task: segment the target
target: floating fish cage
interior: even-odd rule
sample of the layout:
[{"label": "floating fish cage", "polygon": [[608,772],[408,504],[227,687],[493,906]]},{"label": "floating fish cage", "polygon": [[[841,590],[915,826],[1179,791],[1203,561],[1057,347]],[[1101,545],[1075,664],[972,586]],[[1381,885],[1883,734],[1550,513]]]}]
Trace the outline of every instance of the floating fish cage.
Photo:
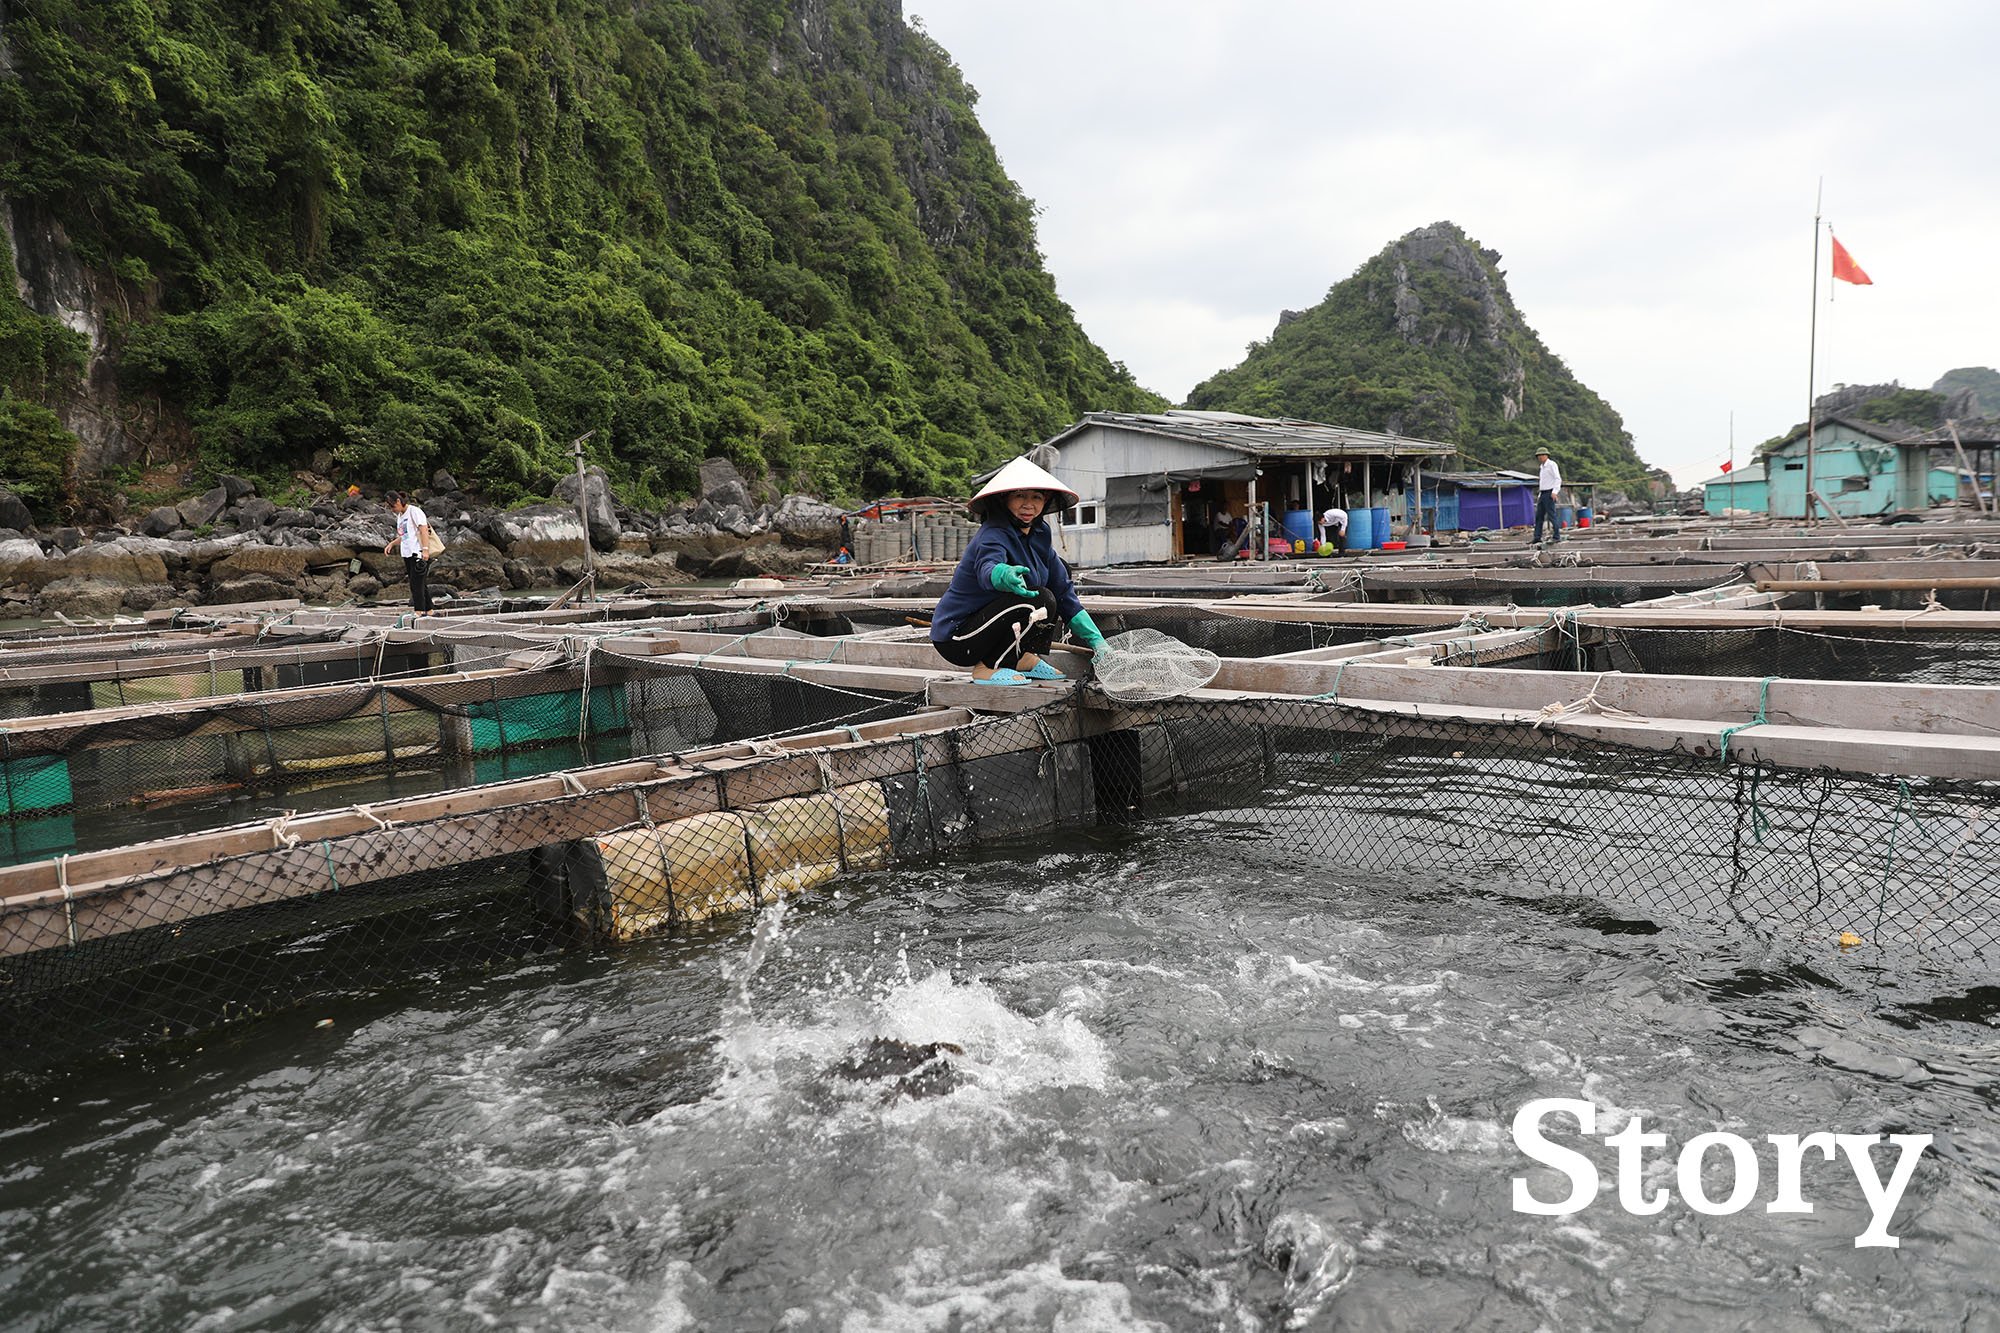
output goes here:
[{"label": "floating fish cage", "polygon": [[[1962,970],[1986,970],[1999,930],[2000,783],[1812,771],[1581,740],[1529,724],[1430,720],[1329,698],[1177,701],[1135,710],[1092,709],[1073,699],[1005,717],[890,708],[835,690],[816,698],[796,679],[695,669],[638,683],[662,691],[627,708],[658,737],[764,736],[431,796],[266,821],[44,867],[16,867],[0,922],[0,1066],[23,1070],[103,1046],[196,1035],[238,1018],[539,952],[626,944],[697,929],[717,917],[896,865],[931,864],[985,844],[1045,847],[1068,831],[1200,814],[1212,821],[1221,858],[1233,836],[1281,841],[1301,859],[1354,873],[1488,885],[1492,892],[1588,901],[1647,930],[1694,922],[1751,932],[1775,949],[1822,953],[1861,947],[1872,959]],[[772,732],[845,708],[837,726],[777,740]],[[855,721],[857,701],[882,711]]]}]

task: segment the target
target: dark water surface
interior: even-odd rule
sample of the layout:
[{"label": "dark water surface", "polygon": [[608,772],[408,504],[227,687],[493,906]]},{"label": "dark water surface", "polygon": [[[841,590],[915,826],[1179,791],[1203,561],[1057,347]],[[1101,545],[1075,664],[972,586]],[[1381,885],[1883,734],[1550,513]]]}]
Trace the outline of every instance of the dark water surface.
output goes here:
[{"label": "dark water surface", "polygon": [[[1579,901],[1524,902],[1477,883],[1410,882],[1293,863],[1281,815],[1255,811],[1083,834],[944,866],[883,871],[699,937],[535,963],[270,1021],[172,1059],[128,1063],[15,1096],[0,1114],[0,1327],[11,1329],[1196,1329],[1993,1328],[2000,1285],[2000,1122],[1993,994],[1950,978],[1875,973],[1864,956],[1779,957],[1708,927],[1625,922]],[[1933,1133],[1890,1229],[1902,1247],[1855,1249],[1869,1210],[1847,1164],[1810,1155],[1802,1181],[1813,1215],[1767,1214],[1772,1164],[1767,1133]],[[1598,1108],[1598,1141],[1551,1122],[1550,1135],[1604,1168],[1598,1201],[1567,1219],[1514,1213],[1510,1179],[1528,1174],[1540,1198],[1564,1193],[1562,1177],[1523,1156],[1508,1131],[1515,1110],[1535,1097],[1581,1098]],[[1755,1143],[1764,1180],[1745,1212],[1703,1217],[1682,1203],[1672,1156],[1692,1136],[1719,1129]],[[1622,1212],[1604,1135],[1636,1116],[1668,1137],[1645,1182],[1675,1195],[1656,1217]],[[876,1037],[962,1047],[937,1079],[856,1076],[852,1057]],[[1730,1194],[1729,1156],[1706,1156],[1708,1195]]]}]

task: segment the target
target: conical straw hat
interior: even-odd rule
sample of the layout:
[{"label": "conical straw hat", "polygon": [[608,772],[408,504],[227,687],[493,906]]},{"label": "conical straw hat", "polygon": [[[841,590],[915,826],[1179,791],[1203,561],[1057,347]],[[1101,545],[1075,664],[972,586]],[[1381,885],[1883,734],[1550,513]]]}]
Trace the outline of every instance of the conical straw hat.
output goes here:
[{"label": "conical straw hat", "polygon": [[1050,473],[1022,456],[1006,464],[966,504],[975,519],[984,519],[989,501],[1017,490],[1040,490],[1051,494],[1049,509],[1060,510],[1074,507],[1080,496]]}]

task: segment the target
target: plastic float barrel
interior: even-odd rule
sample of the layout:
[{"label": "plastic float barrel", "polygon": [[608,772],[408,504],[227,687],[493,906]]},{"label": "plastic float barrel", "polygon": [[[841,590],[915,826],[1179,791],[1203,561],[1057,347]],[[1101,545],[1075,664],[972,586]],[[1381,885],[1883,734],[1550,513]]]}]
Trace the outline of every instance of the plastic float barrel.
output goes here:
[{"label": "plastic float barrel", "polygon": [[1592,509],[1587,506],[1580,506],[1577,510],[1577,522],[1579,527],[1586,528],[1591,525],[1593,514]]},{"label": "plastic float barrel", "polygon": [[564,868],[570,902],[583,925],[615,940],[633,940],[665,931],[670,925],[754,907],[815,886],[848,871],[887,865],[891,855],[887,802],[879,785],[861,782],[813,796],[780,799],[735,811],[709,812],[649,825],[635,825],[568,845]]},{"label": "plastic float barrel", "polygon": [[1346,531],[1344,545],[1347,550],[1368,550],[1375,544],[1372,540],[1374,510],[1367,508],[1355,508],[1348,511],[1348,525]]},{"label": "plastic float barrel", "polygon": [[1296,541],[1310,541],[1313,537],[1313,520],[1309,511],[1301,508],[1286,511],[1283,516],[1282,525],[1284,534],[1290,539]]},{"label": "plastic float barrel", "polygon": [[1390,538],[1390,510],[1384,506],[1371,508],[1372,519],[1371,532],[1371,548],[1380,549],[1385,541]]}]

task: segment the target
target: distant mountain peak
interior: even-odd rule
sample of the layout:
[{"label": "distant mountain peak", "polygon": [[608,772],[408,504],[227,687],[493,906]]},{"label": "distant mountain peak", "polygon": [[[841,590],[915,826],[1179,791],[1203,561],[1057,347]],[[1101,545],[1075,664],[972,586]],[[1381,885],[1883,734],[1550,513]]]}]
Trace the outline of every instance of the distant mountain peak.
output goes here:
[{"label": "distant mountain peak", "polygon": [[1537,447],[1548,447],[1578,480],[1637,482],[1651,472],[1634,451],[1617,412],[1577,380],[1520,315],[1509,294],[1499,252],[1478,244],[1457,223],[1441,221],[1411,231],[1383,248],[1309,310],[1284,313],[1269,339],[1252,345],[1243,362],[1195,387],[1187,406],[1286,416],[1454,442],[1474,465],[1529,466]]}]

